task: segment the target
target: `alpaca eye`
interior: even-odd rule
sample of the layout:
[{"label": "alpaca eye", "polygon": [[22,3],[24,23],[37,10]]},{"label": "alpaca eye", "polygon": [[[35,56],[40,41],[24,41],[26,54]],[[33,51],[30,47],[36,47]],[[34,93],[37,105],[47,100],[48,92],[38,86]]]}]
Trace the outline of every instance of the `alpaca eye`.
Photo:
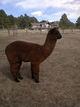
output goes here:
[{"label": "alpaca eye", "polygon": [[58,35],[57,31],[55,34]]}]

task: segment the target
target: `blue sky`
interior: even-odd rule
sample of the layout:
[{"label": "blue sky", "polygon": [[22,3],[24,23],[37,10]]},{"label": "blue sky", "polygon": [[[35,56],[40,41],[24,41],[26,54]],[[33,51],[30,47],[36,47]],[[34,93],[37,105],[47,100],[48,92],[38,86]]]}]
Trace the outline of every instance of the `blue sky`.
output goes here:
[{"label": "blue sky", "polygon": [[11,14],[16,17],[20,16],[22,14],[23,16],[26,12],[27,15],[36,17],[39,21],[44,20],[52,21],[56,21],[60,20],[60,19],[62,15],[62,14],[66,13],[68,17],[72,22],[76,22],[77,19],[80,15],[80,0],[0,0],[0,9],[4,9],[7,14],[9,15]]}]

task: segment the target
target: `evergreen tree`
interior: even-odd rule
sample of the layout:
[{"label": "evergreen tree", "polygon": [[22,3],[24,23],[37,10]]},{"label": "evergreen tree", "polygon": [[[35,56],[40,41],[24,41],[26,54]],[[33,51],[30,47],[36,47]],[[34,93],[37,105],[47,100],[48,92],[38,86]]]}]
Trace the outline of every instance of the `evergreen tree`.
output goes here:
[{"label": "evergreen tree", "polygon": [[0,28],[7,28],[8,27],[9,19],[8,19],[7,15],[4,10],[0,10]]},{"label": "evergreen tree", "polygon": [[13,27],[15,24],[15,20],[14,16],[10,15],[8,16],[9,22],[9,27]]},{"label": "evergreen tree", "polygon": [[23,15],[22,14],[19,18],[18,16],[18,27],[22,29],[24,29],[26,26],[26,22]]},{"label": "evergreen tree", "polygon": [[17,18],[15,18],[15,17],[11,15],[7,16],[7,15],[4,10],[0,10],[0,28],[8,28],[6,29],[10,28],[14,28],[15,25],[19,27],[18,28],[24,29],[25,28],[30,28],[31,27],[31,23],[34,22],[38,22],[36,18],[34,17],[29,17],[26,13],[24,16],[22,15]]},{"label": "evergreen tree", "polygon": [[80,30],[80,17],[79,17],[76,22],[76,28],[79,28]]},{"label": "evergreen tree", "polygon": [[73,28],[74,27],[74,23],[73,23],[68,19],[66,14],[63,14],[60,20],[59,24],[60,28],[64,29]]}]

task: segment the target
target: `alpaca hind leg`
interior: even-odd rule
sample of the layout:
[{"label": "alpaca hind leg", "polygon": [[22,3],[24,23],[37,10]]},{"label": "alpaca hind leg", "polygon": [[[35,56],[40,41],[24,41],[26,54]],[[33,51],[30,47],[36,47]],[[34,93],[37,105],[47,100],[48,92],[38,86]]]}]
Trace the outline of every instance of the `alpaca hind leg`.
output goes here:
[{"label": "alpaca hind leg", "polygon": [[18,79],[22,80],[23,78],[18,70],[17,75]]},{"label": "alpaca hind leg", "polygon": [[39,64],[32,64],[31,71],[32,69],[32,76],[37,84],[38,82],[39,84]]},{"label": "alpaca hind leg", "polygon": [[34,79],[34,75],[33,68],[34,66],[31,62],[31,71],[32,79]]},{"label": "alpaca hind leg", "polygon": [[17,78],[22,80],[23,78],[20,73],[20,67],[22,63],[22,62],[17,63],[19,64],[18,67]]},{"label": "alpaca hind leg", "polygon": [[17,77],[19,70],[19,66],[21,65],[17,64],[11,64],[10,66],[10,70],[12,74],[15,81],[18,82],[19,82],[18,77]]}]

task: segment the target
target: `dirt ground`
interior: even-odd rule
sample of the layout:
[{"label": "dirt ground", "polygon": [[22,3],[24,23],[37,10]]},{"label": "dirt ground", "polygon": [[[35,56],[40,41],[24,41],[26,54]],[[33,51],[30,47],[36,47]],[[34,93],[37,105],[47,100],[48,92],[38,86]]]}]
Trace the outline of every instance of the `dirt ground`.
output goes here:
[{"label": "dirt ground", "polygon": [[5,55],[5,53],[4,51],[6,46],[13,41],[17,40],[21,40],[28,41],[35,43],[42,44],[44,43],[46,37],[46,33],[34,32],[29,32],[19,32],[16,36],[11,34],[9,37],[6,32],[2,33],[1,31],[0,34],[0,107],[80,107],[80,32],[65,32],[64,34],[62,33],[63,38],[60,40],[58,40],[55,48],[52,54],[41,64],[40,69],[40,83],[35,83],[31,78],[31,76],[30,63],[23,63],[20,71],[24,78],[24,79],[17,83],[14,81],[13,80],[12,76],[9,69],[9,64]]}]

